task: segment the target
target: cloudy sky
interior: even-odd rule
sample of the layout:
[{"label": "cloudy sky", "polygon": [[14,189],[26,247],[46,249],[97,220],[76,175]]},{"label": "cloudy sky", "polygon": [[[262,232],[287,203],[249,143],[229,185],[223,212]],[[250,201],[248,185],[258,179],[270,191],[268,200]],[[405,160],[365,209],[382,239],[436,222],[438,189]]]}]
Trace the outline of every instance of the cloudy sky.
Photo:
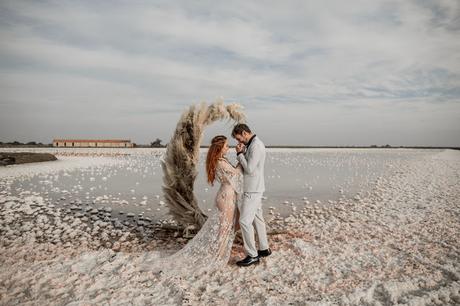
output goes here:
[{"label": "cloudy sky", "polygon": [[[49,143],[55,138],[127,138],[137,143],[147,143],[158,138],[168,141],[182,112],[188,105],[202,101],[211,102],[222,96],[226,102],[238,102],[244,106],[250,125],[267,145],[370,145],[375,144],[444,146],[460,146],[460,0],[404,1],[225,1],[218,4],[214,1],[32,1],[2,1],[0,5],[0,141],[37,141]],[[222,123],[206,130],[205,143],[216,133],[230,134],[230,125]]]}]

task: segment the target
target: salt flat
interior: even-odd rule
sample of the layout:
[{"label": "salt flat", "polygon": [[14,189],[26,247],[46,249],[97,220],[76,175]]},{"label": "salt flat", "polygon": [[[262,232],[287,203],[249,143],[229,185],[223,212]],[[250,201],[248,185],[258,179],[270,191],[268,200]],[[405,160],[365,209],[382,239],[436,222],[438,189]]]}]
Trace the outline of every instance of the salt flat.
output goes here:
[{"label": "salt flat", "polygon": [[[271,178],[273,182],[289,181],[288,189],[298,178],[307,180],[313,190],[330,182],[339,195],[317,202],[321,194],[328,194],[328,189],[315,195],[300,182],[294,211],[289,198],[287,216],[281,214],[281,208],[269,215],[269,229],[283,232],[269,237],[274,252],[259,265],[241,269],[233,264],[237,257],[242,256],[242,245],[235,244],[229,265],[220,272],[208,275],[205,270],[202,275],[186,276],[173,282],[159,280],[141,268],[165,252],[177,250],[187,241],[182,238],[156,236],[146,223],[134,227],[117,223],[107,203],[102,211],[85,211],[86,206],[94,209],[92,199],[71,190],[65,194],[73,194],[72,203],[61,205],[48,195],[55,183],[39,184],[41,187],[32,191],[24,189],[17,192],[11,188],[17,182],[37,175],[48,175],[41,180],[52,181],[50,175],[62,170],[72,175],[82,173],[78,163],[94,175],[105,176],[106,172],[127,167],[124,157],[97,156],[99,157],[63,156],[62,163],[12,169],[0,169],[0,304],[456,305],[460,303],[460,245],[457,234],[460,232],[460,152],[454,150],[394,150],[395,158],[368,158],[379,151],[329,150],[322,153],[328,157],[321,158],[307,150],[306,153],[271,151],[272,165],[285,162],[307,172],[304,176],[285,177],[283,167],[276,170],[276,177]],[[321,181],[320,169],[350,169],[358,165],[352,182],[340,178],[351,175],[349,170],[327,172],[334,179]],[[133,159],[145,164],[144,157],[152,154],[151,150],[142,150]],[[99,151],[109,156],[113,150]],[[266,175],[275,176],[268,167]],[[80,207],[76,212],[69,205]]]}]

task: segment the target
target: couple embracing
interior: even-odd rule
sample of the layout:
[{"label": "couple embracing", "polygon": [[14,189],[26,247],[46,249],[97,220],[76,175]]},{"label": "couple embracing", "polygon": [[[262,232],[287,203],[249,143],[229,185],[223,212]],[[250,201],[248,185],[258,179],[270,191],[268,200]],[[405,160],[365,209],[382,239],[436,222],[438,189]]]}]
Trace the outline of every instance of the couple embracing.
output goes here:
[{"label": "couple embracing", "polygon": [[[236,262],[240,266],[248,266],[259,262],[260,258],[272,254],[268,242],[265,223],[262,208],[262,198],[265,187],[264,179],[265,147],[262,141],[251,130],[246,124],[238,124],[233,128],[232,135],[238,142],[236,149],[238,163],[235,167],[227,160],[226,155],[229,149],[227,137],[220,135],[213,138],[207,155],[206,166],[208,181],[211,185],[216,180],[220,183],[220,187],[216,195],[215,202],[219,216],[220,227],[227,229],[219,232],[220,235],[229,235],[233,243],[234,233],[240,227],[244,244],[245,258]],[[228,250],[223,250],[220,255],[228,255]],[[255,241],[255,232],[259,243],[257,248]],[[227,244],[232,244],[229,240]]]},{"label": "couple embracing", "polygon": [[[191,278],[225,268],[228,264],[237,229],[241,229],[244,245],[245,257],[235,263],[239,266],[249,266],[260,262],[260,258],[268,256],[273,252],[269,247],[262,207],[262,196],[265,189],[264,179],[265,147],[263,143],[250,129],[246,124],[238,124],[233,128],[232,135],[238,142],[236,149],[238,162],[236,166],[232,165],[226,157],[229,147],[227,137],[222,135],[215,136],[212,141],[207,154],[206,163],[207,180],[212,186],[216,181],[221,185],[215,196],[215,200],[207,219],[198,232],[185,246],[173,254],[158,258],[148,253],[145,263],[142,267],[164,277],[177,279],[182,277]],[[255,241],[255,232],[259,242],[257,247]]]}]

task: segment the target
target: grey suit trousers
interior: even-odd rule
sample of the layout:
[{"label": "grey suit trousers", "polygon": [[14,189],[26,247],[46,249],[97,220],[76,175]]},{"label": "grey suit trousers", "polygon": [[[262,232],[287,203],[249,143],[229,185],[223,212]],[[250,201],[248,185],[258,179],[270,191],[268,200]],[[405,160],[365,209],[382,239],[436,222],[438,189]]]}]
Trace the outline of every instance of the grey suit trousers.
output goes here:
[{"label": "grey suit trousers", "polygon": [[239,202],[239,206],[240,216],[239,220],[243,238],[246,254],[254,257],[258,255],[255,243],[254,226],[257,233],[259,242],[259,250],[264,250],[269,249],[265,221],[263,216],[262,207],[262,192],[244,192],[242,201]]}]

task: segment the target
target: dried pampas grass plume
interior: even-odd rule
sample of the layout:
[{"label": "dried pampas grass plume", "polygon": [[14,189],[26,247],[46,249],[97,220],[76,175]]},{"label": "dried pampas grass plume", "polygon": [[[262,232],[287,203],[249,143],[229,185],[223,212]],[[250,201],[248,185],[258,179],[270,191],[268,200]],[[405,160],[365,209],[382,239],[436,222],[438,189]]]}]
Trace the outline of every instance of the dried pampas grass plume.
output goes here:
[{"label": "dried pampas grass plume", "polygon": [[165,157],[161,162],[163,171],[163,190],[166,202],[169,208],[169,212],[178,223],[186,228],[190,228],[199,230],[208,217],[200,209],[193,190],[196,177],[198,172],[196,168],[199,158],[199,151],[203,135],[204,128],[216,121],[226,119],[235,121],[237,123],[242,123],[246,120],[240,104],[233,104],[225,105],[222,99],[218,99],[217,101],[209,106],[204,102],[198,105],[192,105],[182,115],[176,127],[176,129],[170,141],[167,146]]}]

